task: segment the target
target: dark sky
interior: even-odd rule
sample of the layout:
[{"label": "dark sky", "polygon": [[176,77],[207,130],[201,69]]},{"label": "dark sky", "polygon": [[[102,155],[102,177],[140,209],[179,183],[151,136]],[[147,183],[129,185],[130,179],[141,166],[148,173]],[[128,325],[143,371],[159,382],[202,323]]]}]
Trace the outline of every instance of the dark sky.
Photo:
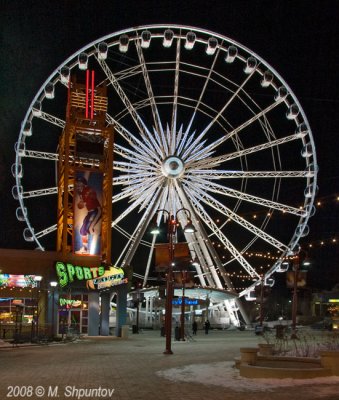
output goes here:
[{"label": "dark sky", "polygon": [[[338,88],[339,52],[339,31],[338,26],[339,0],[271,0],[167,1],[163,0],[113,1],[39,1],[3,0],[0,7],[1,44],[0,49],[0,99],[1,116],[0,135],[1,141],[0,154],[1,222],[0,247],[28,247],[22,238],[22,225],[17,222],[15,216],[16,203],[11,197],[11,188],[14,183],[10,170],[15,157],[14,145],[19,134],[20,126],[29,105],[39,88],[52,71],[79,48],[100,37],[118,30],[140,25],[155,23],[171,23],[195,26],[213,31],[234,39],[255,52],[275,68],[290,86],[299,100],[308,118],[316,144],[319,168],[319,198],[329,199],[331,195],[339,195],[338,150],[339,102]],[[319,210],[310,224],[311,228],[310,240],[321,240],[323,235],[334,235],[338,230],[338,206],[326,211]],[[338,251],[336,250],[330,264],[338,264]]]}]

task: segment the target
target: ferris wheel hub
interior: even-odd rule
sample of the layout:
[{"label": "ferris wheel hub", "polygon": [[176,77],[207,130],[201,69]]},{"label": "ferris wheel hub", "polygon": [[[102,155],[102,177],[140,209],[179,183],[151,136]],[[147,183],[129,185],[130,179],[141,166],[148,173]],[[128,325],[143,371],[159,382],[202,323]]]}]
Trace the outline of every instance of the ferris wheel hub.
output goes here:
[{"label": "ferris wheel hub", "polygon": [[172,179],[181,177],[183,174],[185,170],[185,166],[183,162],[179,157],[175,156],[170,156],[163,161],[161,168],[163,175],[167,177]]}]

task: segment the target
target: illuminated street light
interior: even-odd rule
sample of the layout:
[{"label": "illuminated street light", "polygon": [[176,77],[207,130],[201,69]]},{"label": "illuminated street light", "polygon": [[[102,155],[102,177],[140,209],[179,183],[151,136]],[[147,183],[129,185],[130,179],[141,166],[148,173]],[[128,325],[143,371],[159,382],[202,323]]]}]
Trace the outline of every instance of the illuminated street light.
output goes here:
[{"label": "illuminated street light", "polygon": [[[167,227],[167,232],[169,243],[169,261],[168,272],[166,282],[166,294],[165,317],[165,326],[166,346],[164,354],[173,354],[171,347],[172,321],[172,313],[173,291],[173,276],[174,256],[174,237],[177,231],[178,224],[177,219],[179,212],[184,211],[187,215],[187,222],[183,230],[186,233],[192,233],[196,232],[196,230],[192,223],[191,218],[190,211],[185,208],[181,208],[173,215],[168,211],[164,209],[160,209],[156,211],[156,215],[160,212],[167,214],[168,218]],[[151,229],[151,233],[154,235],[160,233],[159,227],[154,223]]]}]

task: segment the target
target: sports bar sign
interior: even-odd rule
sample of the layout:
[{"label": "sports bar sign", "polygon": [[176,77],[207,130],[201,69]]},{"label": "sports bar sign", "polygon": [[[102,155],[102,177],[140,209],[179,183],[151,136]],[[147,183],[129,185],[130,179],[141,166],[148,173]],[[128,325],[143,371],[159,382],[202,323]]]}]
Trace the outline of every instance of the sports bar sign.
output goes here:
[{"label": "sports bar sign", "polygon": [[125,283],[127,283],[127,278],[125,278],[123,269],[118,267],[110,266],[108,270],[105,266],[93,267],[75,266],[70,263],[66,263],[58,261],[55,266],[60,287],[64,287],[76,281],[86,281],[87,288],[95,290],[99,289],[107,288]]}]

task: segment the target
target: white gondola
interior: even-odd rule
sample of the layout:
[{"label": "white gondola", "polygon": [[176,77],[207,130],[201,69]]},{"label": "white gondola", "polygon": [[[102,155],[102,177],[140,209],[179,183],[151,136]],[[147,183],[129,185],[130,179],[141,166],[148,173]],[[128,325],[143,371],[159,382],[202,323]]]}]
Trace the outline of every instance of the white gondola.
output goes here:
[{"label": "white gondola", "polygon": [[42,108],[42,106],[40,101],[36,101],[32,109],[32,112],[33,116],[38,117],[40,117],[42,114],[41,106]]},{"label": "white gondola", "polygon": [[273,287],[275,282],[275,279],[271,277],[265,277],[264,284],[266,286]]},{"label": "white gondola", "polygon": [[208,41],[206,49],[206,54],[209,55],[213,55],[215,52],[217,48],[218,44],[218,40],[216,38],[212,37],[208,39]]},{"label": "white gondola", "polygon": [[237,47],[233,46],[229,46],[229,47],[226,54],[225,61],[228,63],[233,63],[238,53],[238,51]]},{"label": "white gondola", "polygon": [[23,191],[23,187],[20,185],[21,186],[14,185],[12,188],[12,195],[15,200],[18,200],[22,195]]},{"label": "white gondola", "polygon": [[289,269],[289,265],[290,265],[288,261],[283,261],[282,263],[281,261],[275,271],[279,273],[281,273],[285,272]]},{"label": "white gondola", "polygon": [[185,49],[189,50],[193,49],[195,42],[196,38],[196,34],[195,33],[190,31],[186,35],[185,46],[184,44]]},{"label": "white gondola", "polygon": [[80,70],[86,70],[88,67],[88,55],[85,53],[83,52],[79,54],[78,61],[78,65]]},{"label": "white gondola", "polygon": [[24,142],[16,142],[14,148],[15,148],[15,152],[20,156],[24,156],[25,154],[26,147]]},{"label": "white gondola", "polygon": [[265,73],[263,75],[261,82],[261,86],[266,88],[267,87],[271,86],[270,85],[273,81],[273,75],[271,71],[265,71]]},{"label": "white gondola", "polygon": [[314,163],[310,163],[307,167],[305,171],[306,172],[306,176],[309,177],[314,177],[317,173],[319,169],[318,166],[314,165]]},{"label": "white gondola", "polygon": [[25,228],[23,232],[23,236],[25,240],[25,241],[29,242],[33,242],[34,238],[34,236],[30,229],[29,228]]},{"label": "white gondola", "polygon": [[277,101],[282,100],[286,98],[288,94],[288,93],[287,89],[283,86],[279,87],[276,93],[274,98],[276,102]]},{"label": "white gondola", "polygon": [[306,158],[307,157],[311,157],[313,153],[312,152],[312,145],[309,141],[309,143],[305,144],[301,152],[302,157]]},{"label": "white gondola", "polygon": [[311,217],[314,216],[315,212],[316,212],[316,208],[315,207],[313,204],[308,204],[305,209],[307,214]]},{"label": "white gondola", "polygon": [[54,99],[55,95],[54,86],[52,83],[48,83],[45,87],[44,92],[45,90],[45,95],[47,99]]},{"label": "white gondola", "polygon": [[[11,167],[12,176],[15,177],[22,178],[23,176],[23,171],[22,164],[15,164],[14,163]],[[17,165],[17,169],[16,166],[16,165]]]},{"label": "white gondola", "polygon": [[70,71],[69,67],[65,66],[61,68],[60,73],[60,78],[62,83],[67,85],[69,83],[70,75]]},{"label": "white gondola", "polygon": [[248,301],[255,301],[257,299],[255,293],[255,291],[251,291],[247,293],[246,292],[245,299]]},{"label": "white gondola", "polygon": [[148,48],[149,48],[151,40],[151,32],[147,30],[146,30],[142,32],[141,37],[141,47],[145,49]]},{"label": "white gondola", "polygon": [[119,37],[119,51],[123,53],[126,53],[128,51],[129,43],[129,39],[128,35],[124,34]]},{"label": "white gondola", "polygon": [[108,47],[107,43],[103,42],[100,42],[98,46],[98,56],[99,60],[106,60],[107,58],[108,51]]},{"label": "white gondola", "polygon": [[301,235],[299,236],[304,237],[308,236],[308,235],[310,231],[310,230],[308,225],[299,224],[301,225],[298,225],[296,231],[297,235]]},{"label": "white gondola", "polygon": [[304,195],[306,198],[311,198],[313,195],[313,187],[312,185],[309,185],[305,188]]},{"label": "white gondola", "polygon": [[164,33],[163,45],[166,49],[167,48],[171,47],[173,41],[174,33],[171,29],[166,29]]},{"label": "white gondola", "polygon": [[27,122],[23,124],[23,130],[22,128],[23,135],[28,136],[32,136],[32,125],[31,121],[25,121]]},{"label": "white gondola", "polygon": [[18,221],[25,221],[25,220],[27,216],[27,209],[25,206],[23,209],[20,207],[19,206],[16,210],[16,217]]},{"label": "white gondola", "polygon": [[253,57],[249,57],[246,62],[246,67],[245,65],[244,71],[247,75],[248,74],[252,73],[255,69],[257,65],[257,60]]},{"label": "white gondola", "polygon": [[306,124],[305,123],[301,123],[297,128],[295,132],[295,133],[298,138],[302,138],[306,136],[308,133],[308,129]]},{"label": "white gondola", "polygon": [[299,108],[296,104],[292,104],[289,108],[286,114],[287,119],[292,120],[294,119],[298,116],[299,112]]}]

